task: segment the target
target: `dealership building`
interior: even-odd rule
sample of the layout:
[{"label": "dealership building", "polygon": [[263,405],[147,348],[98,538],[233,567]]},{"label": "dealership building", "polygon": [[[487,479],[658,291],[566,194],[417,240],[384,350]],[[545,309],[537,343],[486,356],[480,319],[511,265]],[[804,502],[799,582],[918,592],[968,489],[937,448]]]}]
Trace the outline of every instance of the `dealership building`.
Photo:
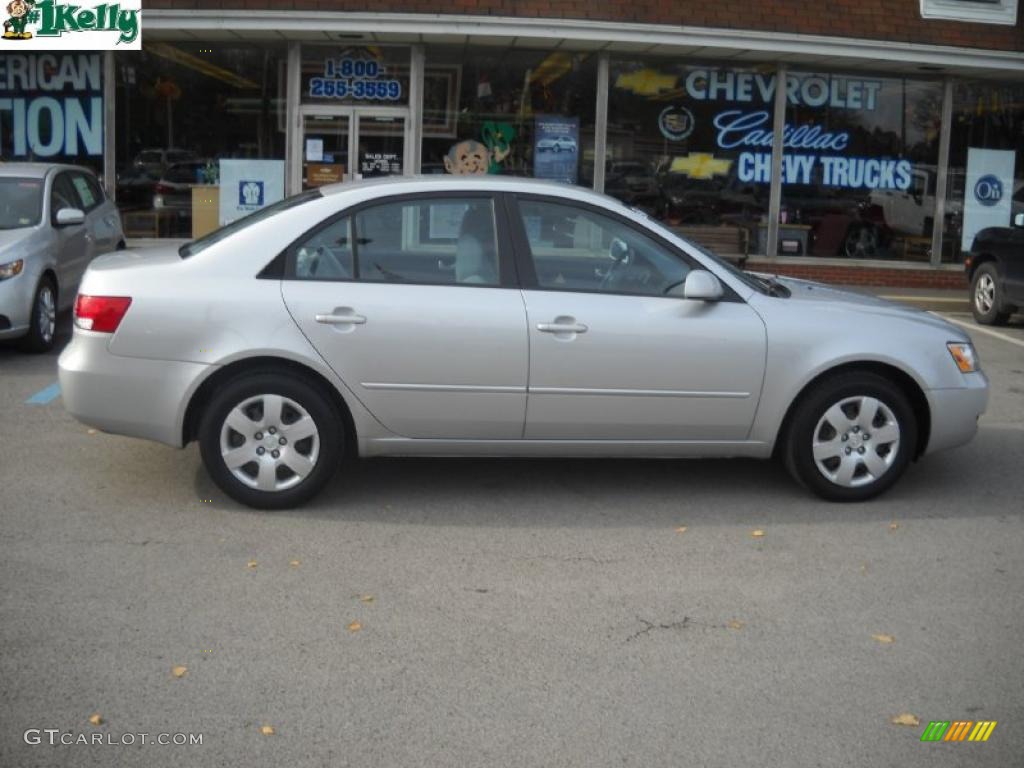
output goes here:
[{"label": "dealership building", "polygon": [[1024,28],[1017,0],[725,0],[713,3],[678,0],[583,2],[579,0],[382,0],[372,6],[345,1],[156,0],[143,3],[141,51],[26,53],[14,41],[0,40],[0,159],[74,162],[94,167],[119,205],[129,238],[192,237],[272,200],[323,184],[384,175],[487,173],[545,178],[597,189],[639,208],[698,242],[761,269],[834,281],[884,285],[962,287],[962,258],[975,232],[1024,212]]}]

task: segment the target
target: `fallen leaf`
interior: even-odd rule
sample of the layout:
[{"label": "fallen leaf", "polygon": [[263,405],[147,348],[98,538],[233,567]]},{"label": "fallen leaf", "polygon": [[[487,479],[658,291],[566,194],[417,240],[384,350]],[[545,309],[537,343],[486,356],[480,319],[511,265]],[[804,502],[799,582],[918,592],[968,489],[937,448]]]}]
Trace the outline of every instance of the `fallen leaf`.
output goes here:
[{"label": "fallen leaf", "polygon": [[275,730],[273,726],[267,725],[262,725],[260,728],[260,733],[265,736],[275,735]]},{"label": "fallen leaf", "polygon": [[908,726],[916,727],[920,725],[920,719],[915,715],[908,713],[902,713],[891,718],[890,722],[895,725]]},{"label": "fallen leaf", "polygon": [[882,644],[891,644],[895,642],[895,637],[891,635],[887,634],[873,634],[872,638]]},{"label": "fallen leaf", "polygon": [[687,527],[685,526],[682,526],[675,528],[675,532],[679,534],[685,533],[687,531]]},{"label": "fallen leaf", "polygon": [[100,726],[104,721],[102,717],[99,713],[95,713],[90,716],[88,720],[92,725],[96,726]]},{"label": "fallen leaf", "polygon": [[367,594],[360,596],[360,601],[368,604],[374,602],[375,599],[373,595]]},{"label": "fallen leaf", "polygon": [[297,559],[294,559],[289,562],[290,567],[297,567],[301,565],[301,561]]},{"label": "fallen leaf", "polygon": [[255,560],[252,560],[248,561],[247,566],[250,569],[255,569],[259,563]]},{"label": "fallen leaf", "polygon": [[743,621],[734,619],[729,621],[726,626],[730,629],[737,630],[742,629],[745,623]]},{"label": "fallen leaf", "polygon": [[765,536],[765,532],[761,529],[757,529],[751,532],[751,536],[755,538],[761,538]]},{"label": "fallen leaf", "polygon": [[91,428],[87,430],[87,434],[92,435],[98,434],[96,429],[91,429]]},{"label": "fallen leaf", "polygon": [[176,666],[172,668],[172,675],[176,678],[181,678],[186,675],[188,670],[186,666]]},{"label": "fallen leaf", "polygon": [[353,633],[358,632],[362,629],[362,624],[358,621],[352,621],[347,627],[348,630]]},{"label": "fallen leaf", "polygon": [[895,531],[900,528],[900,524],[897,522],[892,522],[889,526],[889,530],[891,531]]}]

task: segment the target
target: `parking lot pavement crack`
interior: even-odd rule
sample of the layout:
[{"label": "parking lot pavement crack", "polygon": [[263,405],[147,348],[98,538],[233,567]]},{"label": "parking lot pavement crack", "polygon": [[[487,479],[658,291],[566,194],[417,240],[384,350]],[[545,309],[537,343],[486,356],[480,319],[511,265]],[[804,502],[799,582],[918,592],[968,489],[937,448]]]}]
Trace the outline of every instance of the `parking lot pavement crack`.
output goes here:
[{"label": "parking lot pavement crack", "polygon": [[627,638],[626,642],[632,641],[657,630],[677,630],[686,627],[690,621],[690,617],[685,617],[680,621],[673,622],[668,624],[651,622],[637,616],[637,620],[645,627]]}]

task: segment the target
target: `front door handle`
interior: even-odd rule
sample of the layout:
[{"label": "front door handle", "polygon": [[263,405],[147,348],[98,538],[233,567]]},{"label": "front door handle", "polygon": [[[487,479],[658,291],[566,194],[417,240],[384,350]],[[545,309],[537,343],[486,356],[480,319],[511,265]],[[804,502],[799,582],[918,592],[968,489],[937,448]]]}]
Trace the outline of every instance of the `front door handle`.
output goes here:
[{"label": "front door handle", "polygon": [[361,325],[367,323],[367,318],[361,315],[349,313],[345,314],[332,313],[330,314],[315,314],[315,320],[319,323],[333,325]]},{"label": "front door handle", "polygon": [[546,333],[559,334],[575,334],[584,333],[589,329],[586,325],[581,323],[577,323],[573,317],[559,316],[553,322],[547,323],[538,323],[536,327],[538,331]]}]

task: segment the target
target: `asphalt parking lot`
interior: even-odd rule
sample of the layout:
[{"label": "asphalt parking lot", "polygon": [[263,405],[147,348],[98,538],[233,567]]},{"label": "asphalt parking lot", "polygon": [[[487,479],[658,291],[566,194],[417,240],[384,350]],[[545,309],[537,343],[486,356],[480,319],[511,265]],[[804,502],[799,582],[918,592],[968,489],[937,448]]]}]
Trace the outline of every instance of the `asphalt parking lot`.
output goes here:
[{"label": "asphalt parking lot", "polygon": [[[1024,735],[1024,325],[979,331],[966,314],[951,316],[969,326],[994,390],[977,439],[963,448],[925,458],[884,498],[858,506],[827,505],[809,497],[774,464],[748,461],[379,460],[355,465],[310,506],[292,512],[254,512],[227,499],[206,479],[195,445],[183,451],[91,432],[65,414],[54,385],[56,355],[33,357],[0,347],[0,766],[641,766],[1020,766]],[[998,722],[986,743],[921,743],[921,734],[930,720]],[[102,744],[27,744],[29,728],[102,738]],[[202,745],[142,745],[140,734],[202,734]],[[893,725],[900,714],[920,719],[920,725]]]}]

